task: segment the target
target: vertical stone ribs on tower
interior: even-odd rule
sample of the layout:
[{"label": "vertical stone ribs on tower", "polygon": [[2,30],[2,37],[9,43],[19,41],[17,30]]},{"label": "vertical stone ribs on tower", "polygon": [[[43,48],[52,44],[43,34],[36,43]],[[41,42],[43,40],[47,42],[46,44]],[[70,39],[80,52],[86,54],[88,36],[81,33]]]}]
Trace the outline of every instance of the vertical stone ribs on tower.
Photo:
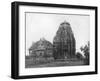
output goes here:
[{"label": "vertical stone ribs on tower", "polygon": [[53,51],[54,59],[70,59],[75,57],[76,44],[73,32],[72,31],[70,24],[68,22],[64,21],[64,22],[60,24],[59,28],[56,33],[56,35],[53,40],[53,49],[54,47]]}]

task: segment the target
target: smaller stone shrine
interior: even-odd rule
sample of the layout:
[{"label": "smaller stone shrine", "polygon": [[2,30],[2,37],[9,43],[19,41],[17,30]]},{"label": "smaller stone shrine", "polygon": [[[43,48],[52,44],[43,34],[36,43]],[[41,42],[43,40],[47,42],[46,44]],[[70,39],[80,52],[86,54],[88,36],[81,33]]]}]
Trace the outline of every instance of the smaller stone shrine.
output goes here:
[{"label": "smaller stone shrine", "polygon": [[33,58],[41,60],[42,59],[43,60],[44,59],[48,60],[46,59],[51,60],[53,59],[53,46],[50,42],[43,38],[40,39],[40,40],[35,43],[29,48],[29,52],[30,56],[34,57]]}]

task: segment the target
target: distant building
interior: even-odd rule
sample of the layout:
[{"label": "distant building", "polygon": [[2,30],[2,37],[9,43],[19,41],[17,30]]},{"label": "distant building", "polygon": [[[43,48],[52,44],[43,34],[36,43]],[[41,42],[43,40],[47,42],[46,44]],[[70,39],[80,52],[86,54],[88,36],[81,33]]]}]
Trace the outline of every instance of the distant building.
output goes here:
[{"label": "distant building", "polygon": [[74,58],[75,54],[75,48],[76,50],[75,45],[76,44],[75,41],[74,34],[73,34],[70,24],[68,22],[64,21],[64,22],[60,24],[59,28],[56,33],[56,35],[53,40],[53,46],[54,50],[53,48],[53,54],[55,59],[67,59]]},{"label": "distant building", "polygon": [[41,39],[32,45],[29,49],[29,55],[33,57],[41,59],[42,58],[50,58],[48,59],[52,58],[51,59],[53,58],[53,46],[50,42],[43,38]]}]

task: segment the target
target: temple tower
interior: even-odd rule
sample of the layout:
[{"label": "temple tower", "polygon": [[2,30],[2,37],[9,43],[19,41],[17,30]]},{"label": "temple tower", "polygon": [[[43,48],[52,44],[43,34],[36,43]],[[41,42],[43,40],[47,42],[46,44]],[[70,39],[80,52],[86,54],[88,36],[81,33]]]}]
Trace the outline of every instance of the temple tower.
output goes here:
[{"label": "temple tower", "polygon": [[75,45],[75,40],[74,35],[71,28],[70,24],[67,22],[65,21],[61,23],[59,27],[53,40],[53,46],[54,50],[53,48],[53,54],[55,59],[69,59],[74,57],[75,55],[75,48],[76,50]]}]

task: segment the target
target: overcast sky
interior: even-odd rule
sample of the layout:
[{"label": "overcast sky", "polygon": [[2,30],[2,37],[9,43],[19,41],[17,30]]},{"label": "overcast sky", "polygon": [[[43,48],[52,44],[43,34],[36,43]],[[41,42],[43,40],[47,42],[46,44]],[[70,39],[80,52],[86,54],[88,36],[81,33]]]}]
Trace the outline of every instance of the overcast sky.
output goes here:
[{"label": "overcast sky", "polygon": [[90,24],[90,19],[88,15],[69,15],[65,14],[67,15],[57,14],[52,14],[36,13],[26,13],[26,53],[28,53],[28,50],[29,48],[32,44],[32,42],[35,42],[39,40],[44,37],[44,38],[52,43],[53,41],[54,36],[56,35],[56,31],[58,30],[60,24],[66,20],[66,21],[70,23],[71,27],[75,37],[76,43],[76,49],[79,50],[79,48],[83,45],[85,45],[90,38],[89,33],[90,35],[90,27],[89,22]]}]

